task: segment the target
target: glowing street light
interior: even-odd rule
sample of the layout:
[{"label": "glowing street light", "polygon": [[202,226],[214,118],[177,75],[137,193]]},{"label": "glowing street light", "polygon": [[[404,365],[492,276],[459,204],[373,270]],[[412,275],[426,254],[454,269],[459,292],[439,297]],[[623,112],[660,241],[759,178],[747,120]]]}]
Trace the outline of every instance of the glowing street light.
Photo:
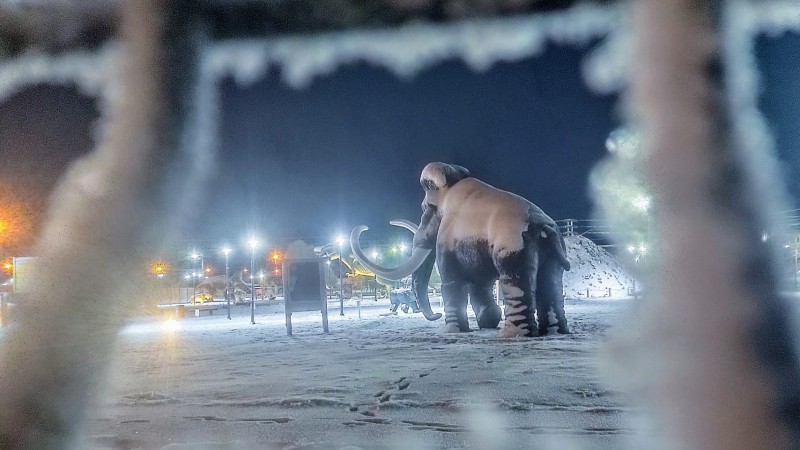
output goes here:
[{"label": "glowing street light", "polygon": [[633,201],[633,206],[645,213],[648,211],[651,205],[651,199],[649,196],[641,195],[636,197]]},{"label": "glowing street light", "polygon": [[201,276],[203,272],[204,264],[204,255],[200,252],[197,250],[193,250],[190,254],[190,258],[194,261],[198,261],[198,259],[200,263],[199,268],[199,275]]},{"label": "glowing street light", "polygon": [[227,310],[227,318],[231,321],[231,308],[229,290],[229,256],[232,251],[232,249],[226,245],[221,250],[225,258],[225,282],[224,295],[226,300]]},{"label": "glowing street light", "polygon": [[399,251],[400,249],[401,254],[405,253],[405,252],[407,249],[407,245],[405,243],[401,243],[399,246]]},{"label": "glowing street light", "polygon": [[167,273],[169,268],[167,264],[160,261],[156,261],[151,267],[151,273],[155,275],[159,278],[163,278],[166,273]]},{"label": "glowing street light", "polygon": [[255,251],[259,244],[258,238],[252,237],[248,240],[247,244],[251,251],[250,277],[251,297],[251,325],[255,324],[254,313],[255,312],[254,305],[255,298],[254,279],[254,273]]}]

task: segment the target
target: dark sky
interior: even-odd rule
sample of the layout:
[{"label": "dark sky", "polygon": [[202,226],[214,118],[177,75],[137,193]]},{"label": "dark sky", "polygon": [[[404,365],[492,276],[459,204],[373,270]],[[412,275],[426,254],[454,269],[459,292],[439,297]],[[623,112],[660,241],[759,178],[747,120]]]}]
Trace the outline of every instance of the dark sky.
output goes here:
[{"label": "dark sky", "polygon": [[[604,154],[604,138],[620,122],[615,97],[592,95],[581,80],[580,65],[587,49],[551,45],[540,57],[518,62],[497,64],[485,73],[474,73],[458,61],[446,61],[406,81],[365,63],[348,66],[302,90],[289,89],[275,72],[257,84],[241,87],[230,80],[222,81],[222,113],[219,154],[216,171],[186,240],[213,247],[224,240],[236,244],[248,231],[256,229],[274,246],[302,236],[318,244],[361,223],[372,226],[370,237],[383,239],[407,234],[386,224],[392,218],[418,219],[423,195],[418,183],[419,171],[427,162],[439,160],[465,165],[477,178],[527,197],[555,218],[588,218],[591,208],[586,186],[590,169]],[[37,87],[22,92],[0,106],[0,187],[11,184],[39,210],[44,198],[63,171],[69,160],[92,149],[97,111],[92,101],[70,88]],[[800,198],[796,181],[800,175],[800,59],[786,55],[800,55],[800,35],[787,35],[774,39],[758,39],[756,49],[765,82],[761,105],[775,132],[778,150],[795,198]]]},{"label": "dark sky", "polygon": [[[418,181],[421,168],[430,161],[454,162],[469,168],[475,177],[529,198],[555,218],[586,217],[591,206],[586,194],[588,171],[603,154],[605,137],[616,126],[612,112],[616,100],[591,94],[581,82],[580,63],[584,52],[563,46],[549,50],[539,58],[497,65],[485,73],[474,73],[460,61],[447,61],[408,80],[400,80],[385,70],[364,64],[348,66],[300,91],[285,87],[276,72],[258,84],[242,88],[227,80],[222,86],[223,102],[221,169],[216,185],[226,185],[210,195],[211,202],[220,206],[219,215],[242,217],[238,228],[247,228],[247,216],[264,219],[267,233],[285,237],[321,236],[325,238],[364,222],[377,230],[393,218],[419,219],[423,194]],[[209,225],[207,235],[221,233],[216,225]]]},{"label": "dark sky", "polygon": [[763,89],[760,108],[769,122],[775,141],[775,146],[790,196],[794,208],[800,208],[800,34],[787,33],[776,38],[761,37],[755,41],[755,52],[758,58]]}]

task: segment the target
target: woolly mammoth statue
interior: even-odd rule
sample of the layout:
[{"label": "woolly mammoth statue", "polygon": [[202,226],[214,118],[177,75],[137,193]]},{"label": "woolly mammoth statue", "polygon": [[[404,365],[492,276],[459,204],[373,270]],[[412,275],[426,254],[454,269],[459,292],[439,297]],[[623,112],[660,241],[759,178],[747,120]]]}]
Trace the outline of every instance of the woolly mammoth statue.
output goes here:
[{"label": "woolly mammoth statue", "polygon": [[350,239],[354,256],[366,267],[381,277],[397,280],[412,274],[412,285],[421,309],[427,320],[437,320],[442,316],[432,312],[427,294],[428,284],[434,264],[438,264],[442,282],[446,329],[451,332],[469,331],[466,309],[469,297],[479,328],[496,328],[501,320],[501,312],[493,297],[493,283],[499,279],[505,302],[505,325],[500,334],[505,337],[535,335],[536,323],[533,312],[535,307],[539,322],[539,335],[548,333],[548,310],[552,309],[556,316],[559,333],[569,333],[563,307],[562,284],[563,271],[570,269],[563,240],[554,221],[535,205],[519,196],[493,187],[470,176],[469,171],[461,166],[435,162],[427,165],[422,172],[420,181],[425,192],[422,217],[418,226],[402,219],[390,222],[414,232],[413,249],[410,259],[398,268],[386,269],[367,259],[359,244],[360,234],[369,228],[363,225],[353,228]]}]

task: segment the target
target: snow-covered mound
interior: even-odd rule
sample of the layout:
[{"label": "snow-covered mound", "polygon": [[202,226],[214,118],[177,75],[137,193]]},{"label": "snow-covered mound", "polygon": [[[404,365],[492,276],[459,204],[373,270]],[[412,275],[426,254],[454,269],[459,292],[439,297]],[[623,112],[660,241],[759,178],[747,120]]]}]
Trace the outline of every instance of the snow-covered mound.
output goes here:
[{"label": "snow-covered mound", "polygon": [[565,236],[568,257],[571,264],[571,270],[564,273],[564,287],[566,298],[614,298],[627,297],[630,289],[634,286],[633,277],[623,268],[619,259],[587,238],[579,235]]}]

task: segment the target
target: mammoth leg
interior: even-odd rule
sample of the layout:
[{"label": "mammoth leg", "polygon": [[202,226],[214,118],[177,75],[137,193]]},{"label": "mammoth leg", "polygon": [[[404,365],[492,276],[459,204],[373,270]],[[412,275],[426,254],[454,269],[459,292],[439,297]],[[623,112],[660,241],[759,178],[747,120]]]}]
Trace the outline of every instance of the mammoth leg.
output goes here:
[{"label": "mammoth leg", "polygon": [[496,303],[494,299],[492,287],[493,283],[478,283],[470,285],[469,292],[470,302],[476,317],[479,328],[497,328],[501,319],[501,312],[500,308]]},{"label": "mammoth leg", "polygon": [[442,294],[444,303],[446,330],[448,332],[466,332],[470,331],[466,312],[467,300],[467,286],[465,283],[451,280],[442,283]]},{"label": "mammoth leg", "polygon": [[552,255],[545,254],[540,256],[540,263],[538,268],[536,280],[537,284],[536,293],[537,313],[539,325],[539,335],[546,335],[548,332],[549,322],[548,311],[552,310],[557,320],[558,333],[563,334],[570,334],[564,310],[563,285],[562,286],[563,269],[559,261]]},{"label": "mammoth leg", "polygon": [[536,324],[533,314],[534,299],[536,295],[536,285],[534,281],[536,276],[538,257],[537,253],[529,250],[530,245],[526,245],[524,249],[510,254],[499,259],[497,264],[500,275],[500,282],[505,302],[505,325],[500,333],[500,337],[517,337],[522,336],[527,337],[534,336],[534,329]]}]

